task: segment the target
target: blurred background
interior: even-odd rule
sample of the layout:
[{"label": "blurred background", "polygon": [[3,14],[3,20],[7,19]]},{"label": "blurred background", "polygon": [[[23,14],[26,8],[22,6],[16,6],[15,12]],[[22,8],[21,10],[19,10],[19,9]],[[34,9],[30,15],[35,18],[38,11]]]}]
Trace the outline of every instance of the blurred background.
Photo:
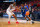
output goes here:
[{"label": "blurred background", "polygon": [[[23,3],[28,3],[26,4],[30,7],[29,8],[30,13],[29,18],[30,16],[33,20],[40,21],[40,0],[2,0],[3,2],[0,1],[0,18],[8,18],[8,16],[6,12],[6,11],[10,4],[13,4],[11,3],[16,2],[16,6],[18,6],[18,7]],[[22,15],[21,16],[21,12],[17,12],[15,9],[14,12],[16,14],[17,18],[22,19],[24,19]],[[12,16],[12,18],[13,18],[13,17]]]}]

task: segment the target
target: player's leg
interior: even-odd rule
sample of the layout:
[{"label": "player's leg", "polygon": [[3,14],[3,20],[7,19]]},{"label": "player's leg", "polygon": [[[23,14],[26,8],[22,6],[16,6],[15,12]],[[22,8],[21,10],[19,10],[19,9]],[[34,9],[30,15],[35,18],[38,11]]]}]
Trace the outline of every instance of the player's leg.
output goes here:
[{"label": "player's leg", "polygon": [[29,14],[29,12],[25,12],[27,13],[25,14],[28,19],[33,23],[30,24],[34,23],[32,19],[28,16]]},{"label": "player's leg", "polygon": [[24,17],[27,22],[29,20],[25,17]]},{"label": "player's leg", "polygon": [[17,20],[17,16],[16,18],[15,14],[11,15],[15,18],[17,24],[18,23],[19,23]]},{"label": "player's leg", "polygon": [[11,13],[9,11],[5,12],[8,14],[8,24],[10,24]]},{"label": "player's leg", "polygon": [[29,16],[28,18],[29,12],[30,11],[25,11],[25,15],[30,21],[31,19]]},{"label": "player's leg", "polygon": [[15,14],[11,15],[14,17],[17,22],[17,16],[16,18]]},{"label": "player's leg", "polygon": [[28,21],[25,15],[25,13],[22,13],[22,15],[25,19],[26,20]]},{"label": "player's leg", "polygon": [[25,17],[24,17],[25,19],[27,18]]},{"label": "player's leg", "polygon": [[11,17],[11,15],[9,15],[8,21],[10,21]]},{"label": "player's leg", "polygon": [[32,19],[30,17],[26,15],[26,17],[30,20]]},{"label": "player's leg", "polygon": [[8,24],[10,24],[11,15],[9,15],[8,18]]}]

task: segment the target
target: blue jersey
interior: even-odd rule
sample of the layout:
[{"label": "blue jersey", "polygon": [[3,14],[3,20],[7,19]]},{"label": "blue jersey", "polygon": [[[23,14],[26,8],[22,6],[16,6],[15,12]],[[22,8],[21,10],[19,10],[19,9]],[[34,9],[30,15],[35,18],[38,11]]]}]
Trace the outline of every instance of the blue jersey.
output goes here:
[{"label": "blue jersey", "polygon": [[24,10],[24,13],[26,9],[24,9],[26,8],[21,6],[21,11],[22,13]]},{"label": "blue jersey", "polygon": [[21,5],[21,12],[23,17],[25,17],[25,7],[22,7]]},{"label": "blue jersey", "polygon": [[[26,11],[28,11],[25,7],[25,6],[23,7],[21,5],[21,12],[23,17],[25,17]],[[26,6],[26,7],[28,8],[28,6]],[[24,12],[23,13],[23,11],[24,11]]]},{"label": "blue jersey", "polygon": [[[28,5],[26,5],[27,9],[25,11],[28,11],[29,10]],[[25,7],[25,6],[24,6]],[[28,10],[27,9],[28,9]]]}]

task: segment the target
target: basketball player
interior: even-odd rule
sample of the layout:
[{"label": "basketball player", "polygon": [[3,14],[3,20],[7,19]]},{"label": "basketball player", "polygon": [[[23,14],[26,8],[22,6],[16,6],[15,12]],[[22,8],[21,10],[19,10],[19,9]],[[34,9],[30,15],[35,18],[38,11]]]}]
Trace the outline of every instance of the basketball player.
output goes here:
[{"label": "basketball player", "polygon": [[29,17],[28,18],[29,13],[29,9],[27,4],[25,2],[25,6],[24,7],[26,8],[25,13],[27,14],[25,14],[28,19],[31,20],[31,24],[35,22]]},{"label": "basketball player", "polygon": [[33,22],[34,21],[30,19],[32,18],[28,17],[29,13],[29,10],[27,5],[25,3],[25,7],[24,4],[21,4],[23,5],[18,8],[21,9],[22,16],[28,21],[26,18],[26,17],[30,20],[31,20],[31,25]]},{"label": "basketball player", "polygon": [[8,22],[9,25],[10,23],[10,19],[12,15],[16,20],[16,23],[20,23],[17,21],[17,18],[14,13],[13,11],[15,10],[15,2],[8,7],[7,11],[6,11],[9,16],[7,17],[9,17]]}]

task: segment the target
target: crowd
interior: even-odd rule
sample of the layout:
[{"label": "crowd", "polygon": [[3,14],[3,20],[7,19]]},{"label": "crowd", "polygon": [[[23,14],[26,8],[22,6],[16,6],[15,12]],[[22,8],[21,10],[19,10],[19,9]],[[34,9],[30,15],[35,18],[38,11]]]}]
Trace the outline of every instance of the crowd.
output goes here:
[{"label": "crowd", "polygon": [[33,7],[35,8],[32,8],[32,17],[35,19],[40,19],[40,8],[37,9],[37,7]]},{"label": "crowd", "polygon": [[3,11],[4,10],[0,9],[0,17],[3,17]]}]

